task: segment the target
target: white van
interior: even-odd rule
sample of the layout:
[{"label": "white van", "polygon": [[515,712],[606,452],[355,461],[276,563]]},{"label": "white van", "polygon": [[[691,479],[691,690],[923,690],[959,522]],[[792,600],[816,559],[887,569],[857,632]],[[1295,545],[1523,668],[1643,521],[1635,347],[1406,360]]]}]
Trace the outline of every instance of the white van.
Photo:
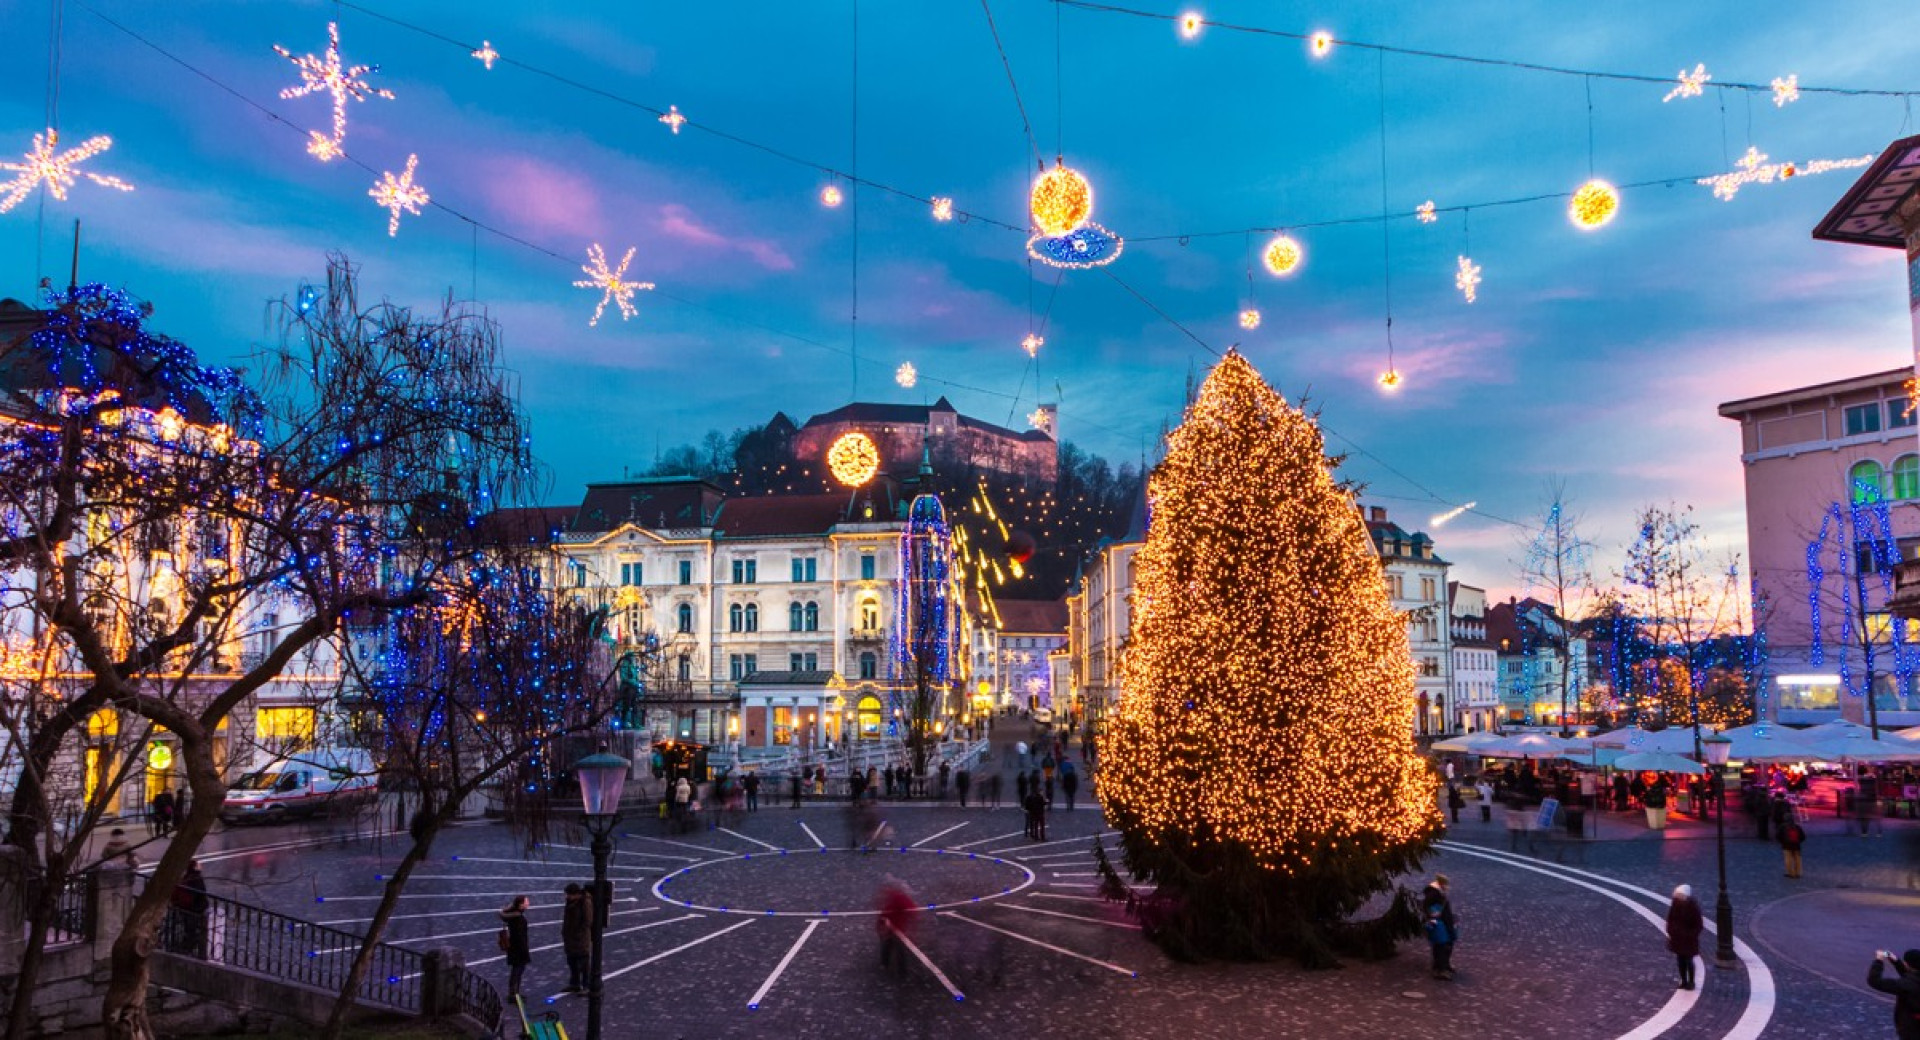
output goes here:
[{"label": "white van", "polygon": [[221,819],[229,824],[252,822],[278,822],[330,812],[352,813],[378,799],[378,778],[370,752],[361,748],[321,748],[272,759],[265,767],[246,774],[230,786],[222,806]]}]

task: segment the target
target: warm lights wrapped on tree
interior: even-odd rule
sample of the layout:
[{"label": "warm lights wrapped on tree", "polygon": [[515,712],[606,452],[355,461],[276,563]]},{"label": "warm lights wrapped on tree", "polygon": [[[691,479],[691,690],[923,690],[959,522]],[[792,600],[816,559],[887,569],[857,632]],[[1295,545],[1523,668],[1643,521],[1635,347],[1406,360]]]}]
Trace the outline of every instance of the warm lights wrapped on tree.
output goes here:
[{"label": "warm lights wrapped on tree", "polygon": [[1149,481],[1150,529],[1136,564],[1133,628],[1122,666],[1121,704],[1100,749],[1100,789],[1134,875],[1156,885],[1145,916],[1149,929],[1176,954],[1239,957],[1288,953],[1326,964],[1335,949],[1380,953],[1418,927],[1402,898],[1385,918],[1362,926],[1343,921],[1402,872],[1414,869],[1440,827],[1433,776],[1412,745],[1415,691],[1405,618],[1389,604],[1383,572],[1350,491],[1334,478],[1316,423],[1273,392],[1239,353],[1231,351],[1210,375]]}]

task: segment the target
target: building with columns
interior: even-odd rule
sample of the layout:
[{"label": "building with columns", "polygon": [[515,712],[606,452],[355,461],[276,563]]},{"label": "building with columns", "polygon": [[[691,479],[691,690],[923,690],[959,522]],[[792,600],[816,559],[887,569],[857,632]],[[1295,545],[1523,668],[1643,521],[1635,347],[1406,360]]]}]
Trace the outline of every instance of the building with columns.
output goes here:
[{"label": "building with columns", "polygon": [[1370,507],[1364,520],[1384,570],[1391,606],[1407,615],[1410,648],[1415,669],[1418,707],[1414,732],[1419,735],[1440,735],[1455,732],[1457,715],[1451,706],[1452,631],[1447,602],[1448,562],[1436,555],[1433,540],[1421,532],[1409,532],[1390,519],[1385,507]]}]

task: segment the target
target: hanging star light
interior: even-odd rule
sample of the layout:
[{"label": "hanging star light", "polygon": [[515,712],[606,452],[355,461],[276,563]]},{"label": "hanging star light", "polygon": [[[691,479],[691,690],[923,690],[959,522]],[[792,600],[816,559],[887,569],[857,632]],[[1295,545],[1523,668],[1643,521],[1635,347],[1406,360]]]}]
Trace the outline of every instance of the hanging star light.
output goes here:
[{"label": "hanging star light", "polygon": [[1617,189],[1607,182],[1596,178],[1585,183],[1572,194],[1569,206],[1569,219],[1582,230],[1594,230],[1607,224],[1617,215],[1620,203]]},{"label": "hanging star light", "polygon": [[413,178],[417,167],[417,155],[410,154],[403,174],[397,179],[391,171],[384,172],[382,177],[368,193],[378,205],[390,211],[389,231],[390,237],[396,236],[402,211],[415,215],[420,215],[420,207],[430,202],[430,197],[423,187],[415,183]]},{"label": "hanging star light", "polygon": [[50,127],[44,134],[34,134],[32,147],[19,163],[0,163],[0,171],[16,174],[11,179],[0,183],[0,214],[9,211],[31,194],[35,187],[44,184],[54,200],[65,201],[69,188],[83,177],[101,186],[123,191],[132,191],[134,186],[117,178],[78,169],[79,164],[112,147],[112,138],[103,135],[90,138],[63,153],[57,152],[58,132]]},{"label": "hanging star light", "polygon": [[862,432],[852,431],[842,435],[832,443],[825,458],[830,472],[844,486],[858,488],[870,482],[878,471],[881,459],[877,446],[872,439]]},{"label": "hanging star light", "polygon": [[1690,73],[1683,69],[1678,74],[1677,85],[1662,98],[1664,104],[1678,98],[1701,97],[1704,85],[1712,79],[1703,64],[1697,63],[1695,69]]},{"label": "hanging star light", "polygon": [[1476,301],[1477,287],[1481,282],[1481,267],[1471,261],[1469,257],[1462,255],[1457,257],[1457,269],[1455,281],[1456,288],[1461,292],[1466,302],[1470,304]]},{"label": "hanging star light", "polygon": [[1177,23],[1179,32],[1184,39],[1191,40],[1197,38],[1205,24],[1201,14],[1195,11],[1187,11],[1180,16]]},{"label": "hanging star light", "polygon": [[1299,269],[1304,260],[1304,249],[1298,241],[1287,235],[1281,234],[1272,239],[1263,252],[1262,257],[1265,266],[1273,275],[1282,277],[1289,276]]},{"label": "hanging star light", "polygon": [[481,61],[487,71],[492,71],[495,62],[499,57],[499,53],[491,46],[490,41],[483,40],[482,47],[471,52],[472,57]]},{"label": "hanging star light", "polygon": [[1261,325],[1262,313],[1256,308],[1247,308],[1240,311],[1238,319],[1241,327],[1247,330],[1257,329]]},{"label": "hanging star light", "polygon": [[1773,101],[1777,108],[1781,108],[1799,99],[1800,93],[1797,83],[1797,74],[1791,74],[1784,78],[1776,77],[1771,82]]},{"label": "hanging star light", "polygon": [[1331,33],[1323,30],[1314,32],[1309,39],[1310,54],[1316,59],[1325,58],[1330,52],[1335,42]]},{"label": "hanging star light", "polygon": [[323,162],[329,162],[345,154],[338,140],[318,131],[310,131],[307,149],[308,153]]},{"label": "hanging star light", "polygon": [[608,302],[615,302],[621,311],[623,320],[629,320],[637,311],[631,301],[636,290],[651,290],[656,287],[650,282],[625,281],[624,276],[635,251],[634,247],[629,248],[617,269],[609,269],[602,247],[597,242],[589,248],[589,263],[581,268],[590,277],[585,280],[578,280],[573,283],[576,287],[603,290],[603,296],[589,322],[590,327],[597,325]]},{"label": "hanging star light", "polygon": [[940,222],[946,222],[952,220],[954,215],[953,200],[949,197],[936,196],[931,199],[931,212],[934,219]]},{"label": "hanging star light", "polygon": [[328,24],[329,42],[324,59],[310,54],[296,57],[286,48],[276,44],[273,49],[296,66],[302,79],[302,84],[283,89],[279,96],[283,99],[295,99],[312,93],[325,92],[331,97],[333,105],[332,148],[318,147],[318,137],[308,145],[309,153],[325,162],[337,157],[346,133],[346,101],[363,101],[372,96],[391,100],[395,96],[388,89],[371,87],[363,78],[367,73],[379,71],[377,65],[346,65],[340,56],[338,22]]},{"label": "hanging star light", "polygon": [[895,375],[895,381],[901,388],[912,389],[917,383],[917,370],[911,362],[904,362],[897,369]]},{"label": "hanging star light", "polygon": [[1021,345],[1031,358],[1036,357],[1039,349],[1045,342],[1044,338],[1031,331],[1021,340]]},{"label": "hanging star light", "polygon": [[843,195],[840,189],[835,185],[829,184],[820,191],[820,200],[823,205],[829,208],[836,208],[843,202]]},{"label": "hanging star light", "polygon": [[678,111],[677,106],[671,104],[668,112],[660,116],[658,121],[669,126],[673,134],[677,136],[684,124],[688,121],[686,117]]},{"label": "hanging star light", "polygon": [[1422,223],[1430,224],[1437,221],[1436,206],[1435,201],[1429,200],[1420,205],[1416,210],[1416,217]]},{"label": "hanging star light", "polygon": [[1750,146],[1746,153],[1736,164],[1739,168],[1735,171],[1698,179],[1696,183],[1712,187],[1714,196],[1725,201],[1731,201],[1743,186],[1750,184],[1767,184],[1800,176],[1816,175],[1838,169],[1858,168],[1870,164],[1875,157],[1871,154],[1861,157],[1836,160],[1814,160],[1802,165],[1791,162],[1781,163],[1767,163],[1767,155]]}]

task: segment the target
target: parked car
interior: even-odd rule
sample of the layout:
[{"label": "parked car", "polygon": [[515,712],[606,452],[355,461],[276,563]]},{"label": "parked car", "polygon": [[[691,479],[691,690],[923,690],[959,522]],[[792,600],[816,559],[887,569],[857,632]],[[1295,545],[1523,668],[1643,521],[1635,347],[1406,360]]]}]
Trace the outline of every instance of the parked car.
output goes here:
[{"label": "parked car", "polygon": [[378,774],[370,754],[362,748],[323,748],[274,758],[262,768],[246,774],[230,786],[222,806],[221,817],[226,823],[279,822],[326,813],[353,813],[378,799]]}]

